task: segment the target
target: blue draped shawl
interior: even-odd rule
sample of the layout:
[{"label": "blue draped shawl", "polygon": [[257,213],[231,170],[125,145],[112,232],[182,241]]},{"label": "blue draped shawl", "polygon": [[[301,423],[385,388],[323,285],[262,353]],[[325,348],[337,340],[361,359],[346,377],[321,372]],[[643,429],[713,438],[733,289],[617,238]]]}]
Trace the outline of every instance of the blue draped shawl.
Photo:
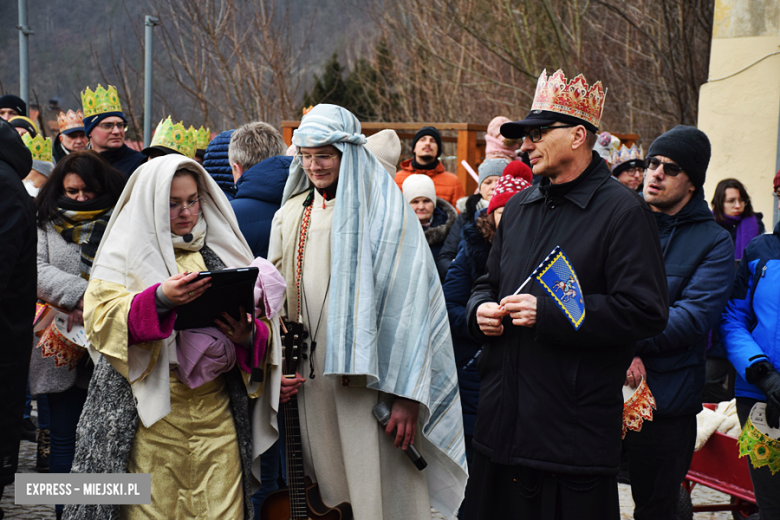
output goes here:
[{"label": "blue draped shawl", "polygon": [[[300,127],[293,133],[293,144],[299,147],[318,147],[332,145],[342,152],[336,203],[331,230],[331,282],[329,302],[325,375],[367,375],[368,388],[418,401],[423,435],[437,450],[428,450],[428,481],[432,507],[448,517],[456,512],[464,495],[466,479],[465,447],[460,396],[445,301],[436,268],[419,222],[392,177],[373,154],[364,148],[366,139],[355,116],[347,110],[334,105],[320,104],[303,117]],[[311,186],[299,160],[295,159],[291,165],[282,203]]]}]

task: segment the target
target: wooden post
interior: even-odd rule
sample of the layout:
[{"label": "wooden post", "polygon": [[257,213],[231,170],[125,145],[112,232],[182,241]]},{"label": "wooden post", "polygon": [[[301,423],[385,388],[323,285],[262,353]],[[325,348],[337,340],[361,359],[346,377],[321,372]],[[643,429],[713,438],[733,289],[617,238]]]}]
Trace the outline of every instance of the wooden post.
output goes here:
[{"label": "wooden post", "polygon": [[478,156],[476,131],[469,129],[462,129],[457,131],[457,175],[464,187],[467,194],[470,195],[476,190],[477,184],[460,161],[466,160],[472,168],[476,171],[477,167]]}]

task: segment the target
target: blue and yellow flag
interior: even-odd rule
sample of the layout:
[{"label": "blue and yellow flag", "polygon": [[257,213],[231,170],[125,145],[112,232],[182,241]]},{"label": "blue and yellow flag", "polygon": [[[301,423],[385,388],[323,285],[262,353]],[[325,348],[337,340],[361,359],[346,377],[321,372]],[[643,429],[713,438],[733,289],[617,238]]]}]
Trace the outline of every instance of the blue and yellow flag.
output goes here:
[{"label": "blue and yellow flag", "polygon": [[585,319],[585,312],[584,297],[576,273],[562,250],[557,248],[552,253],[537,270],[536,278],[553,299],[575,329],[577,331]]}]

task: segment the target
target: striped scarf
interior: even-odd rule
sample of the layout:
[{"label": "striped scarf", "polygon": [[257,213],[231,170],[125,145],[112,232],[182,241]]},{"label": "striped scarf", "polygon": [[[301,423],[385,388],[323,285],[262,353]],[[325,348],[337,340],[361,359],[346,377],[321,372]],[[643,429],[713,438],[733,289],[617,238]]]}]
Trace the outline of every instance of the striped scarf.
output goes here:
[{"label": "striped scarf", "polygon": [[[67,203],[60,203],[70,208],[58,207],[58,218],[52,221],[53,226],[66,242],[80,244],[80,273],[82,278],[89,280],[94,258],[113,210],[113,205],[106,208],[85,210],[71,209],[79,205],[75,201]],[[97,199],[88,201],[90,207],[94,207]]]},{"label": "striped scarf", "polygon": [[[426,453],[429,491],[432,506],[448,517],[456,513],[464,494],[466,478],[465,451],[461,405],[447,312],[440,281],[421,227],[394,180],[372,153],[365,149],[366,138],[361,134],[360,124],[353,114],[339,106],[320,104],[307,113],[292,138],[297,147],[319,147],[331,144],[342,152],[337,198],[331,230],[331,285],[328,312],[327,345],[324,374],[366,375],[369,388],[420,402],[420,420],[424,437],[435,447]],[[283,204],[294,195],[309,188],[309,182],[299,160],[294,159],[283,195]]]}]

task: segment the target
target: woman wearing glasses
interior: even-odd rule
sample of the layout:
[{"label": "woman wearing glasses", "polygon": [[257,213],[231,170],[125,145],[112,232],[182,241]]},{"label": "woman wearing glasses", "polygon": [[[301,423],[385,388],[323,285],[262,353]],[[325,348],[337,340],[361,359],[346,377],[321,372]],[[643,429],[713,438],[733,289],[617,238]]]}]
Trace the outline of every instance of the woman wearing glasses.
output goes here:
[{"label": "woman wearing glasses", "polygon": [[[146,163],[130,180],[117,205],[96,261],[85,297],[85,321],[92,346],[100,355],[79,427],[79,441],[72,472],[107,472],[152,473],[151,505],[117,506],[68,506],[65,518],[191,518],[203,513],[210,518],[243,518],[249,514],[251,447],[247,394],[250,388],[254,398],[260,391],[249,385],[247,359],[263,359],[269,327],[247,315],[239,321],[229,317],[186,331],[173,331],[177,307],[203,296],[211,278],[196,280],[197,272],[249,265],[253,255],[241,234],[227,199],[211,177],[194,161],[175,154]],[[255,344],[250,344],[253,325],[256,331]]]}]

